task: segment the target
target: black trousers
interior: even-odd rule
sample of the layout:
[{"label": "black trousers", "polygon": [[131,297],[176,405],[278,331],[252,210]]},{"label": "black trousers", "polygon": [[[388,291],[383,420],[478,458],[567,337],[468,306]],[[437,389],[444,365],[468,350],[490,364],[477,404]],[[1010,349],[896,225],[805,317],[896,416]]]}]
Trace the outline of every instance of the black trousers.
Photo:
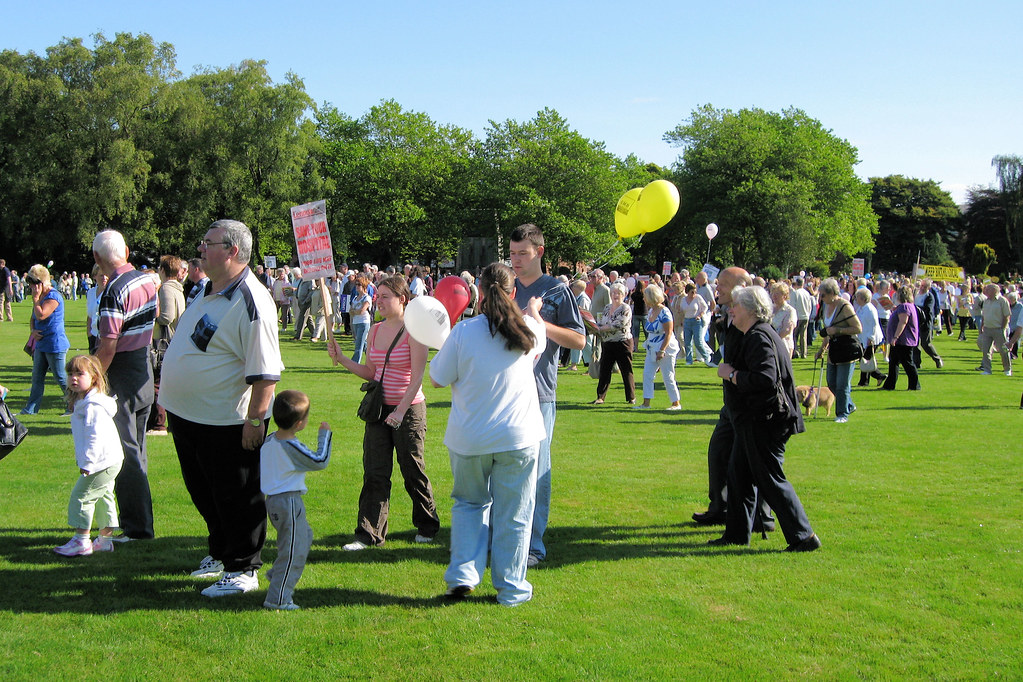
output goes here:
[{"label": "black trousers", "polygon": [[612,369],[616,363],[623,378],[626,400],[630,402],[635,399],[635,387],[632,360],[632,340],[601,342],[600,368],[597,389],[597,399],[604,400],[610,385]]},{"label": "black trousers", "polygon": [[889,366],[888,377],[882,387],[887,390],[894,390],[898,379],[900,365],[904,370],[908,378],[910,390],[918,390],[920,387],[917,369],[913,357],[915,347],[900,345],[892,345],[889,355]]},{"label": "black trousers", "polygon": [[739,419],[733,424],[736,446],[728,471],[728,494],[729,500],[724,537],[734,543],[749,544],[758,495],[774,510],[788,545],[796,544],[811,537],[813,532],[802,505],[791,484],[786,479],[782,468],[787,438],[776,437],[767,424],[751,419]]},{"label": "black trousers", "polygon": [[[735,426],[733,426],[731,411],[724,405],[719,414],[719,419],[712,434],[708,447],[709,494],[710,502],[707,511],[713,514],[724,514],[729,507],[728,479],[731,461],[736,454],[737,443]],[[761,498],[758,504],[761,521],[772,521],[771,508],[765,499]]]},{"label": "black trousers", "polygon": [[194,505],[207,524],[209,555],[221,561],[228,572],[255,570],[262,565],[260,553],[266,537],[266,516],[265,499],[260,488],[260,450],[247,450],[242,447],[242,425],[216,426],[195,423],[168,412],[169,423],[185,484]]}]

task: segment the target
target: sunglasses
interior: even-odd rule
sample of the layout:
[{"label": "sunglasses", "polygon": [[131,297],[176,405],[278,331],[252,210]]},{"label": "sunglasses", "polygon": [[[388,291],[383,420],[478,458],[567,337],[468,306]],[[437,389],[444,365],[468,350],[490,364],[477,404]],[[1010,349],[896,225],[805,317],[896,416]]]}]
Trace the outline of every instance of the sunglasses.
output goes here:
[{"label": "sunglasses", "polygon": [[25,281],[30,285],[34,285],[41,284],[41,281],[37,279],[30,277],[26,276]]}]

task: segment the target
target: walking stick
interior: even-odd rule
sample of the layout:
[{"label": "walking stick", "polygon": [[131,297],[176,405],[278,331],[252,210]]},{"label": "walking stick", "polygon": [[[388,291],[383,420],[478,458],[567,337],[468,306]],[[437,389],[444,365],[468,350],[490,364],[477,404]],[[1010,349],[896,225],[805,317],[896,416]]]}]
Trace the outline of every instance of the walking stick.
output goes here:
[{"label": "walking stick", "polygon": [[821,371],[819,379],[818,377],[817,396],[817,400],[814,411],[814,418],[817,419],[817,412],[819,408],[819,404],[821,392],[821,387],[823,383],[827,358],[827,348],[822,348],[821,365]]}]

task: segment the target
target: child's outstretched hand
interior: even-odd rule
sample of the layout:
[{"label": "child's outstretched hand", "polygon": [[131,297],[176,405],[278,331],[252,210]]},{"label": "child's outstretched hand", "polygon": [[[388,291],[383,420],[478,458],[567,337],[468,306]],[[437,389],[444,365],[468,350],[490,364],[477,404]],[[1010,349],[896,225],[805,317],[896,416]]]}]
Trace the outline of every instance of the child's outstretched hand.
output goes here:
[{"label": "child's outstretched hand", "polygon": [[320,431],[331,431],[330,427],[328,423],[324,421],[325,422],[321,422],[320,427]]}]

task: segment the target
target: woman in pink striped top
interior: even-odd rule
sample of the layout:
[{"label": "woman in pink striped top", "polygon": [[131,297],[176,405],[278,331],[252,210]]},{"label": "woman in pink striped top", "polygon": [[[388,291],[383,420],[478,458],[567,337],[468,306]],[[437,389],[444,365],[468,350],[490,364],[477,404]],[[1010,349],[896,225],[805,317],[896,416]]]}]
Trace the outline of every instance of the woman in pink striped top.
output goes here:
[{"label": "woman in pink striped top", "polygon": [[[418,531],[415,542],[430,543],[440,528],[431,484],[425,472],[424,443],[426,428],[426,408],[422,385],[427,359],[427,348],[410,337],[404,327],[404,308],[412,296],[403,277],[391,276],[378,283],[375,303],[383,321],[370,329],[365,365],[358,363],[344,355],[335,341],[327,348],[332,359],[363,379],[382,381],[384,390],[385,418],[381,423],[366,423],[363,447],[364,480],[359,502],[359,515],[354,541],[343,546],[346,551],[356,551],[384,543],[387,535],[391,477],[395,455],[408,493],[413,503],[412,520]],[[394,345],[384,367],[388,352],[397,337]]]}]

